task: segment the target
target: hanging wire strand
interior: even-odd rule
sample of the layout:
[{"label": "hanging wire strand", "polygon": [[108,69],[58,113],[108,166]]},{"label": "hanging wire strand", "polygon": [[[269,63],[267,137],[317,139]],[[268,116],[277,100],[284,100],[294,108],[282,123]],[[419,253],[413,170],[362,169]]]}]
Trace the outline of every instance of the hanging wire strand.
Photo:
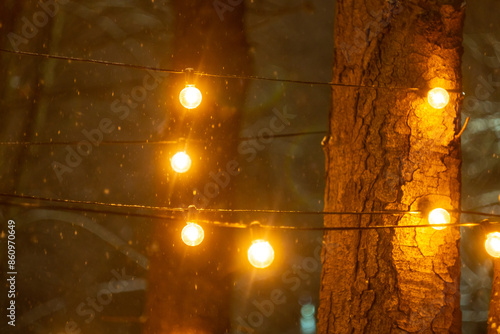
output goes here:
[{"label": "hanging wire strand", "polygon": [[251,213],[274,214],[288,214],[311,215],[390,215],[413,214],[421,214],[422,211],[393,210],[373,211],[306,211],[283,210],[261,209],[197,209],[198,212],[205,213]]},{"label": "hanging wire strand", "polygon": [[262,225],[262,228],[273,230],[294,230],[317,231],[338,231],[361,230],[368,230],[387,229],[418,228],[441,227],[468,227],[479,226],[487,224],[498,224],[495,222],[482,222],[464,223],[436,224],[428,224],[406,225],[383,225],[369,226],[347,227],[305,227],[283,226],[278,226]]},{"label": "hanging wire strand", "polygon": [[[487,220],[480,221],[482,222],[466,223],[434,224],[402,225],[355,226],[349,227],[344,226],[326,227],[314,227],[284,226],[260,225],[263,229],[274,230],[309,231],[345,231],[368,230],[391,229],[414,228],[445,227],[470,227],[486,225],[497,225],[499,222],[491,222]],[[73,211],[88,213],[108,214],[132,217],[163,220],[167,219],[172,220],[179,220],[179,217],[154,214],[150,214],[131,212],[122,212],[118,211],[94,209],[73,207],[67,207],[46,205],[42,205],[38,203],[17,203],[0,201],[0,205],[17,206],[27,208],[45,208],[54,210]],[[250,224],[237,223],[214,221],[207,220],[193,219],[194,222],[218,227],[236,229],[245,229],[250,228]]]},{"label": "hanging wire strand", "polygon": [[133,64],[100,60],[74,57],[45,54],[23,51],[16,51],[0,48],[0,52],[4,52],[14,54],[28,56],[41,57],[49,59],[53,59],[71,61],[77,62],[97,64],[130,68],[142,70],[148,70],[158,72],[164,72],[174,74],[183,74],[184,71],[160,68],[152,66],[135,65]]},{"label": "hanging wire strand", "polygon": [[[137,140],[135,141],[101,141],[98,145],[167,145],[178,144],[182,141],[176,140]],[[10,141],[4,142],[0,142],[0,145],[7,146],[47,146],[70,145],[78,145],[82,140],[78,141],[62,141],[58,142],[54,141],[44,142]],[[212,141],[218,141],[225,142],[233,140],[236,141],[245,141],[256,140],[262,137],[258,136],[249,136],[245,137],[233,137],[206,139],[192,139],[186,138],[181,142],[206,143]],[[321,131],[316,131],[292,133],[280,134],[273,135],[265,138],[283,138],[303,136],[311,135],[326,134],[326,129]]]},{"label": "hanging wire strand", "polygon": [[[329,82],[317,81],[294,80],[288,79],[273,78],[258,76],[252,76],[224,74],[213,74],[195,71],[194,70],[194,75],[219,78],[232,79],[240,79],[278,82],[285,83],[290,83],[312,85],[320,85],[336,87],[361,88],[376,89],[402,90],[413,91],[427,91],[429,88],[403,87],[397,87],[365,85],[350,84]],[[70,57],[23,51],[17,51],[0,48],[0,52],[4,52],[14,54],[28,56],[42,57],[50,59],[54,59],[79,62],[115,66],[160,72],[164,72],[174,74],[181,74],[186,73],[183,71],[160,68],[159,67],[138,65],[85,58]],[[451,93],[462,93],[461,89],[455,89],[451,88],[446,90]]]},{"label": "hanging wire strand", "polygon": [[[5,197],[19,199],[27,199],[52,203],[79,204],[131,209],[142,209],[155,210],[183,215],[177,219],[185,218],[186,213],[195,211],[197,213],[260,213],[283,214],[303,214],[326,215],[390,215],[413,214],[421,214],[423,211],[412,211],[394,210],[362,212],[348,211],[344,212],[328,211],[301,211],[279,210],[249,210],[227,209],[197,209],[192,206],[188,208],[170,208],[164,207],[131,204],[109,203],[62,199],[56,199],[14,194],[7,194],[1,193],[0,196]],[[482,221],[474,223],[427,224],[405,225],[354,226],[316,227],[303,227],[262,225],[263,228],[273,230],[305,230],[309,231],[360,230],[412,228],[439,227],[469,227],[487,224],[492,225],[499,223],[486,220]],[[176,216],[169,216],[129,212],[71,207],[54,206],[49,204],[49,208],[53,209],[121,215],[155,219],[176,219]],[[222,222],[207,220],[192,219],[195,221],[220,227],[233,228],[248,228],[250,224]],[[0,204],[27,207],[46,207],[48,206],[40,203],[19,203],[14,202],[0,201]],[[449,211],[467,214],[494,217],[500,217],[498,214],[490,214],[482,212],[478,212],[454,210]]]},{"label": "hanging wire strand", "polygon": [[[275,214],[291,214],[314,215],[387,215],[416,214],[423,214],[425,211],[415,210],[392,210],[370,211],[304,211],[282,210],[251,209],[196,209],[200,212],[213,213],[252,213]],[[453,213],[475,215],[491,217],[500,217],[500,214],[489,213],[473,211],[466,211],[451,209],[446,210]]]},{"label": "hanging wire strand", "polygon": [[[258,76],[229,75],[219,74],[212,74],[201,72],[195,71],[195,75],[203,76],[220,78],[233,79],[242,79],[255,80],[276,82],[289,83],[303,84],[310,85],[322,85],[336,87],[358,88],[379,89],[397,90],[418,91],[423,90],[427,91],[429,88],[404,87],[392,86],[393,87],[387,86],[361,85],[329,82],[319,81],[313,81],[295,80],[287,79],[273,78]],[[461,90],[457,89],[447,89],[448,92],[461,93]]]},{"label": "hanging wire strand", "polygon": [[29,208],[43,208],[47,209],[63,211],[80,212],[85,214],[90,213],[102,214],[106,215],[108,214],[121,216],[143,218],[148,219],[173,220],[177,220],[180,218],[175,216],[171,215],[170,216],[157,214],[139,213],[138,212],[106,210],[102,209],[83,208],[75,207],[66,207],[58,205],[43,204],[37,203],[17,202],[19,203],[8,201],[0,201],[0,205],[14,206],[18,207]]},{"label": "hanging wire strand", "polygon": [[[444,227],[469,227],[498,224],[497,222],[491,222],[484,220],[480,222],[464,223],[436,224],[428,224],[406,225],[385,225],[363,226],[355,226],[349,227],[343,226],[321,227],[286,226],[264,225],[259,224],[260,228],[271,230],[281,230],[304,231],[343,231],[366,230],[391,229],[414,228]],[[197,223],[212,225],[220,227],[243,229],[250,228],[250,224],[221,222],[205,220],[193,220]]]},{"label": "hanging wire strand", "polygon": [[[324,135],[328,133],[328,131],[326,130],[320,130],[316,131],[302,132],[295,133],[275,134],[271,136],[267,136],[266,139],[273,138],[284,138],[301,136],[316,135],[322,134]],[[261,136],[247,136],[245,137],[241,137],[237,138],[237,140],[242,141],[247,141],[254,140],[262,138]],[[231,140],[231,137],[227,139]],[[220,139],[223,140],[228,140],[226,139]]]},{"label": "hanging wire strand", "polygon": [[[7,146],[47,146],[70,145],[76,145],[83,140],[78,141],[64,141],[58,142],[54,141],[44,142],[34,142],[16,141],[0,142],[0,145]],[[163,141],[157,141],[141,140],[139,141],[100,141],[99,145],[136,145],[159,144],[176,144],[180,141],[167,140]]]},{"label": "hanging wire strand", "polygon": [[[474,211],[465,211],[459,210],[461,211],[456,211],[461,214],[477,215],[493,217],[500,217],[500,214],[495,214],[491,213],[491,214]],[[453,210],[449,210],[450,212],[454,212]]]},{"label": "hanging wire strand", "polygon": [[74,204],[79,204],[100,206],[121,208],[142,209],[156,210],[160,211],[176,213],[182,213],[188,210],[187,209],[181,208],[171,208],[159,206],[153,206],[133,204],[114,203],[110,203],[91,201],[78,200],[64,199],[58,199],[41,197],[25,195],[11,194],[0,193],[1,198],[2,197],[14,198],[19,199],[26,199],[40,201],[57,203]]}]

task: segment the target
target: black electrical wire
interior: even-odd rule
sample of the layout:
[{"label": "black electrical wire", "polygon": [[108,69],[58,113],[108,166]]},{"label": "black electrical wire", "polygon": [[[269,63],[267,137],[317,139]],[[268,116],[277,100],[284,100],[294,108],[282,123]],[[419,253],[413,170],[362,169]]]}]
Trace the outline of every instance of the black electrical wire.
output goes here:
[{"label": "black electrical wire", "polygon": [[216,209],[197,209],[198,212],[205,213],[251,213],[274,214],[288,214],[311,215],[390,215],[413,214],[421,214],[423,211],[419,211],[411,210],[413,211],[403,210],[393,210],[371,211],[304,211],[284,210],[262,209],[223,209],[220,208]]},{"label": "black electrical wire", "polygon": [[497,224],[496,222],[482,221],[481,222],[467,223],[461,223],[439,224],[428,224],[406,225],[381,225],[369,226],[347,227],[305,227],[283,226],[262,226],[262,228],[274,230],[295,230],[318,231],[338,231],[361,230],[371,230],[384,229],[388,228],[390,229],[413,228],[443,227],[470,227],[483,225],[488,224]]},{"label": "black electrical wire", "polygon": [[133,212],[127,211],[118,211],[98,209],[87,208],[71,207],[66,207],[58,205],[43,204],[37,203],[18,202],[4,201],[0,201],[0,205],[14,206],[18,207],[29,208],[43,208],[47,209],[64,211],[79,212],[87,214],[88,213],[94,213],[107,215],[107,214],[130,217],[144,218],[148,219],[173,220],[180,219],[172,215],[168,215],[153,214]]},{"label": "black electrical wire", "polygon": [[[166,145],[177,144],[182,142],[205,143],[212,141],[218,141],[225,142],[233,140],[236,141],[247,141],[256,140],[262,138],[268,139],[275,138],[282,138],[303,136],[310,135],[327,134],[326,130],[321,131],[316,131],[293,133],[278,134],[264,137],[256,136],[236,137],[197,139],[192,139],[188,138],[181,140],[152,140],[120,141],[103,141],[99,142],[99,146],[102,145]],[[77,145],[84,139],[77,141],[60,141],[36,142],[14,141],[0,142],[0,146],[46,146],[69,145]]]},{"label": "black electrical wire", "polygon": [[140,209],[145,209],[163,211],[165,212],[180,213],[184,212],[188,209],[180,208],[171,208],[156,206],[140,205],[132,204],[114,203],[110,203],[91,201],[78,200],[64,199],[58,199],[16,194],[10,194],[0,193],[1,198],[2,197],[14,198],[19,199],[26,199],[40,201],[56,203],[75,204],[79,204],[100,206],[111,207],[123,208]]},{"label": "black electrical wire", "polygon": [[[229,79],[237,79],[254,80],[301,84],[314,85],[322,85],[336,87],[361,88],[378,89],[401,90],[413,91],[428,90],[428,88],[402,87],[377,86],[369,85],[362,85],[338,83],[330,82],[297,80],[273,78],[258,76],[253,76],[222,74],[213,74],[195,71],[194,71],[193,75]],[[13,54],[29,56],[42,57],[50,59],[54,59],[71,61],[97,64],[115,66],[160,72],[164,72],[174,74],[181,74],[185,73],[184,71],[148,66],[139,65],[101,60],[63,56],[53,55],[22,51],[17,51],[0,48],[0,52],[4,52]],[[461,89],[447,89],[448,92],[458,93],[462,93]]]},{"label": "black electrical wire", "polygon": [[[260,225],[263,229],[276,230],[319,231],[344,231],[367,230],[389,229],[412,228],[445,227],[470,227],[488,224],[489,225],[495,225],[499,222],[490,222],[486,220],[475,223],[462,223],[440,224],[397,225],[345,227],[306,227],[284,226]],[[108,210],[91,209],[85,208],[42,205],[35,203],[17,203],[2,201],[0,201],[0,205],[17,206],[27,208],[45,208],[54,210],[73,211],[88,213],[108,214],[151,219],[166,220],[164,219],[174,220],[179,219],[179,217],[162,215],[131,212],[123,212]],[[216,221],[202,220],[194,219],[195,222],[224,228],[243,229],[250,228],[249,224],[223,222]]]},{"label": "black electrical wire", "polygon": [[74,57],[64,56],[45,54],[23,51],[17,51],[0,48],[0,52],[3,52],[27,56],[41,57],[51,59],[71,61],[87,63],[99,64],[103,65],[116,66],[130,68],[144,70],[149,70],[157,72],[164,72],[174,74],[181,74],[185,73],[182,71],[167,69],[150,66],[137,65],[125,63],[117,62],[113,62],[109,61]]},{"label": "black electrical wire", "polygon": [[[413,214],[421,214],[423,211],[415,211],[393,210],[362,212],[348,211],[344,212],[328,211],[302,211],[280,210],[249,210],[227,209],[197,209],[193,206],[186,208],[171,208],[156,206],[151,206],[132,204],[110,203],[63,199],[55,199],[24,195],[0,193],[0,197],[5,197],[19,199],[26,199],[53,203],[76,204],[80,204],[120,208],[157,210],[174,214],[199,213],[260,213],[283,214],[303,214],[326,215],[390,215]],[[427,224],[407,225],[389,225],[346,227],[348,226],[322,227],[310,227],[278,226],[264,225],[263,228],[274,230],[296,230],[319,231],[337,231],[362,230],[412,228],[439,227],[467,227],[478,226],[486,224],[499,224],[496,222],[491,222],[487,220],[474,223]],[[74,207],[51,206],[52,209],[122,215],[156,219],[175,219],[175,216],[166,216],[162,215],[94,209]],[[247,228],[251,225],[238,223],[228,223],[206,220],[200,220],[195,217],[190,217],[195,221],[221,227],[236,228]],[[47,207],[47,205],[36,203],[21,203],[0,201],[0,204],[28,207]],[[453,210],[448,210],[453,212],[492,217],[500,217],[500,215],[480,212]]]}]

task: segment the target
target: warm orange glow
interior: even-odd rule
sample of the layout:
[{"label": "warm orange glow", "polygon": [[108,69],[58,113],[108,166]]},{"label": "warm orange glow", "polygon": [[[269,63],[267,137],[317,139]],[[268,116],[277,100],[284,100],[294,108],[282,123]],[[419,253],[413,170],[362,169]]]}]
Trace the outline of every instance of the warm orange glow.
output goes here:
[{"label": "warm orange glow", "polygon": [[273,262],[274,258],[274,251],[271,245],[267,241],[263,240],[255,240],[251,246],[248,251],[248,260],[254,267],[259,268],[265,268],[269,266]]},{"label": "warm orange glow", "polygon": [[195,223],[191,222],[188,222],[186,226],[182,229],[181,236],[184,243],[189,246],[196,246],[200,244],[203,240],[204,238],[204,232],[203,228],[199,225]]},{"label": "warm orange glow", "polygon": [[485,248],[488,254],[492,256],[492,257],[499,258],[500,256],[500,233],[498,232],[492,232],[494,233],[490,233],[487,235],[487,239],[485,242]]},{"label": "warm orange glow", "polygon": [[185,108],[189,109],[193,109],[199,106],[202,100],[202,95],[199,89],[197,88],[193,85],[186,85],[186,87],[181,91],[179,96],[180,102]]},{"label": "warm orange glow", "polygon": [[171,161],[171,165],[174,171],[178,173],[184,173],[188,171],[190,169],[191,165],[191,158],[184,152],[178,152],[172,157]]},{"label": "warm orange glow", "polygon": [[[438,224],[436,225],[449,224],[451,219],[451,218],[449,214],[446,210],[439,208],[431,211],[428,218],[429,222],[429,224]],[[442,230],[446,228],[446,226],[438,226],[436,227],[432,227],[437,230]]]},{"label": "warm orange glow", "polygon": [[445,89],[437,87],[429,91],[428,96],[428,101],[431,106],[436,109],[441,109],[445,107],[448,104],[449,100],[449,95],[447,91]]}]

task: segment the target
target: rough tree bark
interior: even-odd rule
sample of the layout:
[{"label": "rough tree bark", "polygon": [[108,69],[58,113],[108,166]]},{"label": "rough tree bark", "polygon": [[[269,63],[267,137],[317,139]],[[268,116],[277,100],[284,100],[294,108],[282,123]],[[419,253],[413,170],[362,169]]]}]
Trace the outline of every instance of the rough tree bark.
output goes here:
[{"label": "rough tree bark", "polygon": [[[333,110],[330,116],[330,134],[324,141],[327,176],[325,211],[428,210],[437,207],[457,210],[460,205],[460,141],[454,137],[460,128],[459,109],[461,94],[451,93],[449,106],[440,110],[433,109],[426,102],[427,88],[438,86],[454,90],[461,86],[462,31],[464,15],[462,0],[429,1],[338,0],[336,7],[334,68],[333,82],[366,86],[399,87],[403,89],[333,87]],[[459,228],[448,228],[438,231],[431,228],[414,229],[387,229],[372,231],[326,232],[323,253],[323,266],[319,313],[319,333],[459,333],[461,326],[459,286],[460,277]],[[401,225],[427,223],[426,215],[327,216],[325,226]],[[452,222],[456,222],[459,216],[452,213]],[[412,90],[403,87],[416,87],[424,89]]]}]

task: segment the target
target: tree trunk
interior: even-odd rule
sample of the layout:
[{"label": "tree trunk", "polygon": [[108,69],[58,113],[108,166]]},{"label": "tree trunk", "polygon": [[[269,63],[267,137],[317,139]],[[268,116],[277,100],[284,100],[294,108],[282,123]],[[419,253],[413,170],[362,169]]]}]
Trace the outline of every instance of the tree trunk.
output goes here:
[{"label": "tree trunk", "polygon": [[[197,334],[216,334],[229,332],[230,326],[231,294],[233,287],[233,278],[230,264],[235,262],[233,258],[237,251],[237,245],[233,244],[234,236],[230,232],[204,225],[205,239],[198,247],[185,246],[181,240],[181,231],[185,224],[185,219],[155,225],[152,238],[155,246],[150,256],[151,261],[146,312],[147,318],[143,333],[152,334],[188,333]],[[169,120],[165,133],[165,139],[174,140],[180,137],[187,138],[187,150],[193,162],[191,169],[185,174],[175,174],[168,168],[157,168],[159,183],[157,191],[162,205],[173,207],[186,207],[193,204],[198,208],[217,207],[231,207],[233,199],[231,181],[225,186],[216,184],[211,175],[227,174],[226,166],[236,155],[240,118],[248,81],[200,77],[193,78],[203,95],[202,103],[196,109],[186,110],[180,105],[178,95],[186,83],[183,76],[169,82],[169,87],[165,88],[170,98],[167,103]],[[207,73],[248,75],[251,67],[243,20],[244,8],[242,4],[224,12],[222,21],[220,9],[215,8],[213,1],[176,1],[171,4],[176,19],[170,67],[178,69],[193,68],[197,71]],[[168,147],[171,156],[179,147]],[[197,145],[189,139],[206,140]],[[168,161],[164,151],[162,159]],[[225,141],[221,138],[234,138]],[[217,194],[213,195],[215,186]]]},{"label": "tree trunk", "polygon": [[500,259],[494,258],[493,261],[494,266],[493,281],[489,307],[488,322],[488,334],[496,334],[500,333],[500,279]]},{"label": "tree trunk", "polygon": [[[398,87],[397,89],[333,87],[333,104],[329,128],[331,133],[324,141],[327,176],[325,211],[428,210],[433,208],[460,209],[460,141],[454,137],[459,130],[461,94],[451,92],[449,106],[439,110],[432,108],[426,101],[427,88],[439,86],[449,89],[459,89],[461,82],[462,31],[464,15],[462,0],[430,1],[339,0],[336,5],[334,70],[332,82],[367,86]],[[319,313],[319,333],[460,333],[461,323],[459,284],[460,279],[459,228],[448,228],[441,230],[429,228],[333,232],[325,233],[325,245],[322,256],[323,266]],[[427,224],[426,215],[400,215],[326,216],[324,226],[354,226]],[[452,222],[457,222],[460,216],[452,213]],[[422,88],[418,90],[404,89],[411,87]]]}]

